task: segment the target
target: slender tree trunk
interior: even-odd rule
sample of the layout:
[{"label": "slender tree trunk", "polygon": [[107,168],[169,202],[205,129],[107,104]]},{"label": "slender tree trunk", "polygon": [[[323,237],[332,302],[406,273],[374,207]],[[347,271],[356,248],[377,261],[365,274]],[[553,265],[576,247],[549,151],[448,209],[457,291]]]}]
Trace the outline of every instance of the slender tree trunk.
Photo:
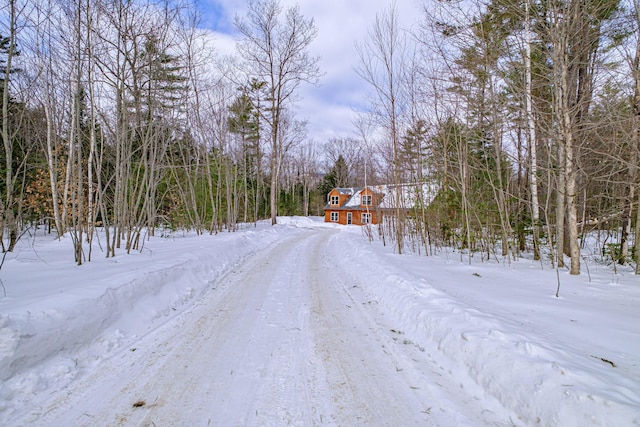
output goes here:
[{"label": "slender tree trunk", "polygon": [[217,206],[216,202],[213,179],[212,178],[211,159],[210,155],[207,150],[205,153],[205,158],[206,166],[205,171],[207,176],[206,180],[207,184],[207,193],[209,198],[209,202],[211,206],[211,219],[209,229],[209,233],[212,234],[217,231],[216,226],[217,211],[216,206]]},{"label": "slender tree trunk", "polygon": [[87,70],[87,83],[89,91],[89,112],[90,116],[89,133],[89,152],[87,162],[87,234],[89,248],[87,260],[91,261],[94,231],[96,218],[96,213],[94,195],[94,160],[96,153],[97,138],[96,133],[97,122],[96,118],[95,97],[93,67],[92,62],[94,56],[92,39],[93,25],[91,14],[92,14],[90,1],[86,2],[87,46],[89,62]]},{"label": "slender tree trunk", "polygon": [[83,264],[83,232],[84,220],[83,167],[83,156],[82,147],[85,136],[83,131],[82,112],[84,108],[82,95],[83,93],[83,72],[85,56],[82,44],[83,31],[82,20],[82,7],[79,0],[76,6],[75,26],[75,55],[74,62],[76,78],[74,85],[74,96],[72,122],[74,138],[70,138],[69,144],[70,148],[69,155],[72,160],[67,164],[72,166],[75,170],[69,172],[71,177],[75,178],[71,190],[72,205],[73,209],[71,213],[73,224],[73,228],[72,232],[75,249],[75,260],[78,266]]},{"label": "slender tree trunk", "polygon": [[13,144],[12,137],[10,133],[10,119],[9,106],[11,101],[9,91],[10,76],[13,65],[13,58],[16,54],[16,34],[17,30],[16,25],[17,14],[15,0],[9,0],[9,47],[5,61],[5,67],[3,79],[2,106],[2,137],[5,154],[5,187],[4,202],[0,208],[0,213],[3,214],[3,225],[7,227],[9,232],[9,238],[8,251],[13,251],[18,238],[18,226],[14,211],[14,185]]},{"label": "slender tree trunk", "polygon": [[60,207],[58,187],[57,170],[58,172],[57,156],[54,152],[54,136],[55,128],[52,115],[51,108],[49,101],[45,99],[43,102],[43,107],[45,114],[47,124],[46,139],[46,148],[49,182],[51,193],[56,231],[59,239],[66,232],[66,228],[63,223],[60,211]]},{"label": "slender tree trunk", "polygon": [[272,149],[270,161],[271,176],[270,179],[270,212],[272,225],[276,225],[277,221],[278,177],[279,177],[278,168],[280,152],[279,151],[279,143],[278,139],[279,135],[280,110],[275,103],[275,93],[271,95],[274,98],[272,102],[271,109],[273,111],[271,135],[271,149]]},{"label": "slender tree trunk", "polygon": [[557,161],[558,163],[556,197],[556,228],[555,232],[556,242],[556,262],[558,267],[561,268],[565,266],[564,259],[565,220],[565,194],[566,188],[565,177],[566,179],[565,170],[566,164],[564,147],[562,143],[560,142],[557,147],[558,157]]},{"label": "slender tree trunk", "polygon": [[538,196],[537,153],[536,127],[533,107],[531,57],[531,41],[530,18],[530,0],[525,0],[525,6],[526,10],[525,15],[525,79],[526,113],[528,129],[529,165],[529,178],[531,197],[532,229],[533,235],[534,260],[540,260],[540,255],[539,239],[540,231],[540,209]]},{"label": "slender tree trunk", "polygon": [[[502,246],[502,256],[505,257],[509,254],[509,237],[512,233],[511,225],[508,220],[509,216],[508,208],[506,200],[508,191],[507,186],[503,179],[502,152],[503,154],[501,135],[502,135],[501,122],[497,105],[492,109],[492,113],[493,140],[494,156],[495,160],[497,183],[492,183],[494,194],[498,208],[498,213],[500,222],[500,226]],[[492,100],[496,99],[493,79],[489,77],[489,91]],[[488,174],[491,178],[491,173]]]},{"label": "slender tree trunk", "polygon": [[576,167],[573,138],[569,138],[566,147],[566,160],[567,164],[566,169],[567,173],[566,186],[567,212],[567,223],[569,239],[570,255],[571,260],[570,265],[570,274],[575,275],[580,274],[580,251],[578,239],[577,208],[577,198]]},{"label": "slender tree trunk", "polygon": [[[631,144],[633,152],[633,159],[637,160],[639,156],[640,144],[640,37],[636,37],[636,47],[635,54],[631,62],[631,71],[634,82],[633,111],[633,117],[632,140]],[[637,204],[634,240],[634,260],[636,264],[635,273],[640,275],[640,189],[637,192]],[[634,13],[636,30],[640,29],[640,0],[634,0]],[[634,180],[629,183],[632,189],[638,185],[637,180],[637,169],[634,164]]]},{"label": "slender tree trunk", "polygon": [[468,173],[468,156],[466,143],[461,135],[456,135],[456,139],[459,167],[460,175],[461,203],[462,201],[463,216],[465,229],[469,266],[471,263],[471,256],[472,250],[471,233],[470,216],[467,187]]}]

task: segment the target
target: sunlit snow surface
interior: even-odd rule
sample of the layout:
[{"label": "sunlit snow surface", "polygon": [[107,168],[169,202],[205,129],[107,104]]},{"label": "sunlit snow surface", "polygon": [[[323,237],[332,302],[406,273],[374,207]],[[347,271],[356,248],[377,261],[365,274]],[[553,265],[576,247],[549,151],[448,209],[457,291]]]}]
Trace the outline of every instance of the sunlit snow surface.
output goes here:
[{"label": "sunlit snow surface", "polygon": [[[79,267],[74,265],[71,238],[57,239],[40,231],[24,237],[14,252],[8,254],[0,272],[0,425],[49,425],[48,415],[75,401],[74,412],[91,414],[100,397],[79,408],[72,394],[98,385],[80,385],[106,366],[118,366],[116,360],[135,357],[140,342],[140,354],[155,354],[146,343],[151,335],[167,336],[166,327],[179,330],[178,321],[208,300],[218,303],[215,294],[241,265],[249,272],[261,253],[288,238],[300,245],[309,238],[323,253],[299,251],[302,257],[322,257],[322,261],[305,267],[331,269],[331,281],[338,283],[348,304],[326,292],[317,302],[337,308],[357,304],[371,321],[378,341],[406,373],[414,362],[443,377],[442,384],[431,377],[414,376],[414,388],[436,397],[441,386],[444,398],[421,403],[420,413],[434,425],[445,425],[448,419],[467,425],[482,425],[493,419],[505,419],[500,425],[583,426],[640,426],[640,279],[628,267],[617,268],[590,261],[580,276],[570,276],[566,270],[560,270],[560,298],[555,297],[559,275],[547,264],[524,258],[512,263],[498,256],[487,262],[476,253],[469,264],[467,254],[442,249],[437,255],[394,254],[393,245],[384,246],[377,237],[371,244],[360,227],[325,224],[318,218],[279,218],[279,225],[246,225],[239,232],[197,236],[193,233],[159,232],[144,243],[143,249],[127,255],[121,248],[115,258],[106,258],[96,240],[90,261]],[[269,403],[280,408],[261,420],[272,425],[296,424],[359,425],[359,409],[321,397],[322,392],[344,386],[319,367],[351,362],[314,353],[317,342],[305,341],[290,332],[304,330],[312,304],[300,311],[281,309],[282,298],[307,298],[306,294],[282,294],[277,287],[265,292],[265,302],[255,308],[281,316],[267,325],[277,332],[269,338],[299,347],[298,353],[283,353],[279,364],[293,366],[280,385],[273,383],[268,386],[285,388],[288,382],[318,382],[305,393],[282,394],[284,401]],[[242,404],[230,397],[225,412],[230,425],[252,424],[251,418],[233,414]],[[307,277],[288,272],[277,280],[293,289]],[[351,388],[376,386],[375,378],[360,378],[347,378]],[[315,312],[317,327],[333,327],[327,313],[318,308]],[[216,363],[231,366],[235,356],[231,350],[218,354]],[[346,341],[341,352],[367,355],[366,348],[352,348]],[[479,418],[473,407],[484,407],[494,418]],[[307,339],[331,340],[319,329]],[[263,268],[275,276],[278,270],[265,260]],[[252,403],[257,414],[267,402]],[[255,336],[255,346],[270,344]],[[310,412],[291,419],[291,411],[306,412]],[[411,352],[399,354],[392,344]],[[451,386],[460,389],[459,403]],[[262,363],[246,355],[246,363]],[[94,420],[86,425],[109,425]],[[253,357],[263,357],[258,347]],[[272,325],[292,324],[281,329]],[[351,396],[347,389],[340,396]]]}]

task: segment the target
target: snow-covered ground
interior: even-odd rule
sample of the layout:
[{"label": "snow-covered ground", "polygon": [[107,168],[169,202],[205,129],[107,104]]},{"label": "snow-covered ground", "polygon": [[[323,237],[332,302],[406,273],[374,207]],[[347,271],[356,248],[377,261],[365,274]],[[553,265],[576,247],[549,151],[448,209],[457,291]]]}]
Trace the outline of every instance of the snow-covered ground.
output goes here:
[{"label": "snow-covered ground", "polygon": [[75,267],[70,239],[57,240],[42,233],[23,239],[15,252],[8,254],[0,273],[0,425],[439,425],[640,426],[640,279],[627,270],[592,263],[581,277],[560,271],[560,298],[555,298],[558,276],[550,266],[524,259],[510,263],[473,261],[471,265],[458,253],[444,252],[432,257],[393,254],[393,248],[367,240],[358,226],[338,227],[315,218],[281,218],[278,226],[263,224],[213,236],[175,233],[151,238],[140,252],[105,259],[96,245],[91,263]]}]

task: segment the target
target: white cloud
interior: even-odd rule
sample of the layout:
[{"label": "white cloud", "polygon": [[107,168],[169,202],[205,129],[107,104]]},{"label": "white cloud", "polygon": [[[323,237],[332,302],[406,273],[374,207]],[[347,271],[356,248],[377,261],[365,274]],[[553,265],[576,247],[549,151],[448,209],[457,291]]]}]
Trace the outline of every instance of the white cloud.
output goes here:
[{"label": "white cloud", "polygon": [[[285,8],[299,4],[301,12],[306,19],[313,18],[319,34],[310,47],[310,54],[319,57],[319,66],[324,74],[320,81],[320,87],[301,87],[300,95],[304,98],[297,105],[297,114],[300,119],[309,121],[309,138],[319,142],[324,142],[332,137],[356,136],[353,124],[356,114],[353,109],[366,102],[367,94],[370,89],[353,69],[359,63],[355,43],[364,43],[377,15],[389,9],[391,3],[387,0],[326,0],[322,1],[312,0],[281,0],[281,5]],[[219,51],[223,52],[230,48],[228,36],[233,32],[233,20],[235,16],[245,17],[246,11],[246,2],[239,2],[232,0],[207,0],[207,4],[214,10],[217,18],[208,20],[217,24],[212,30],[227,33],[219,39],[224,42],[224,46],[218,46]],[[406,0],[397,5],[401,26],[409,28],[420,15],[421,0]]]}]

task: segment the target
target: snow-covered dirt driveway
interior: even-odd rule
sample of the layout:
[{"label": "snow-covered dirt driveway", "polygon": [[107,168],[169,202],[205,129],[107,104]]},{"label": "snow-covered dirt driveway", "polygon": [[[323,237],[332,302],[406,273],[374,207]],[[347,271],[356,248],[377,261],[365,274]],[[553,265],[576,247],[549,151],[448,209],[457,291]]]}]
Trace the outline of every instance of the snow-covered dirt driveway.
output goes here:
[{"label": "snow-covered dirt driveway", "polygon": [[348,266],[337,267],[327,254],[337,231],[310,229],[281,240],[247,260],[217,283],[188,310],[143,337],[133,345],[102,362],[97,369],[43,405],[35,408],[23,419],[24,425],[114,426],[118,425],[165,426],[192,426],[377,425],[381,426],[440,425],[511,425],[509,412],[486,399],[474,397],[473,391],[464,389],[419,346],[407,341],[386,320],[374,301],[369,301],[358,285],[346,281],[341,274]]}]

